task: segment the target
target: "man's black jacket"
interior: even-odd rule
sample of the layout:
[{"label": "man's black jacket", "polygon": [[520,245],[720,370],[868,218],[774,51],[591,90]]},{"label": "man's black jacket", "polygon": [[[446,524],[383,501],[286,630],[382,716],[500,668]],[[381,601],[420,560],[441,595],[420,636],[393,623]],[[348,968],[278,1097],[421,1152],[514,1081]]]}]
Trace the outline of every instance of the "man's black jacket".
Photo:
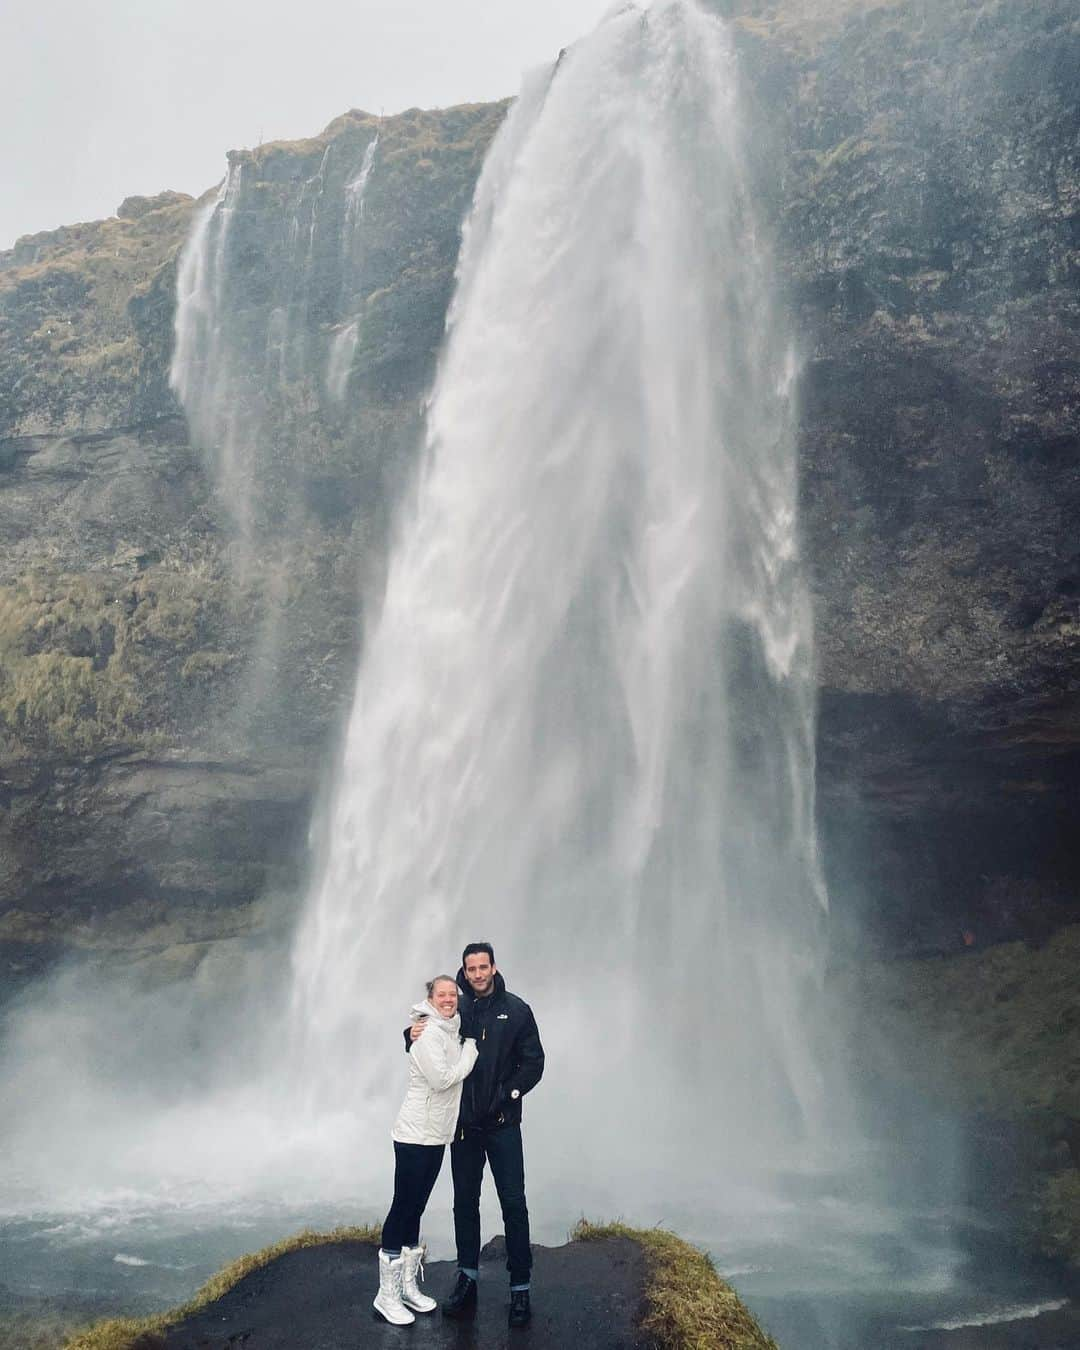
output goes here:
[{"label": "man's black jacket", "polygon": [[[460,991],[461,1033],[463,1037],[475,1037],[479,1054],[476,1065],[463,1084],[457,1138],[465,1130],[498,1128],[520,1122],[522,1114],[521,1100],[542,1078],[545,1058],[535,1018],[528,1004],[507,990],[501,973],[495,972],[493,993],[480,999],[475,996],[461,968],[456,976]],[[406,1049],[412,1045],[406,1030]],[[521,1094],[515,1099],[510,1096],[515,1089]]]}]

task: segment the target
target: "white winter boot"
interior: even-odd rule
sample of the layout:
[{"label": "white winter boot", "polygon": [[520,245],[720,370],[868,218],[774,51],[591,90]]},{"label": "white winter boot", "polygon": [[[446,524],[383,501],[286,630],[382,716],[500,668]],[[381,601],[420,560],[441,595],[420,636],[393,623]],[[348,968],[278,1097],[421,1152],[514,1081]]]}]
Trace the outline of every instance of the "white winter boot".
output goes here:
[{"label": "white winter boot", "polygon": [[395,1325],[406,1325],[415,1322],[414,1314],[403,1304],[402,1297],[404,1262],[402,1255],[393,1259],[381,1249],[378,1254],[379,1268],[379,1292],[373,1302],[374,1317]]},{"label": "white winter boot", "polygon": [[421,1245],[414,1248],[403,1247],[401,1254],[403,1265],[403,1282],[402,1301],[406,1307],[420,1313],[429,1313],[434,1311],[438,1305],[436,1300],[426,1295],[419,1289],[417,1281],[423,1278],[423,1259],[426,1249]]}]

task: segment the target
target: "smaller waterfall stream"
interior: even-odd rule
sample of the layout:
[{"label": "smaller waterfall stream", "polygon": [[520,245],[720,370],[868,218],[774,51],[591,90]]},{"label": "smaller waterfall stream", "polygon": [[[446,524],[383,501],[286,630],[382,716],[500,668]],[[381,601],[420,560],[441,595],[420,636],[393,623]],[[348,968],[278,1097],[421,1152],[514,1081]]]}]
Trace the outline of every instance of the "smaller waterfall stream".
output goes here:
[{"label": "smaller waterfall stream", "polygon": [[[327,392],[336,403],[343,403],[359,338],[362,315],[358,313],[340,327],[331,339],[327,356],[325,381]],[[355,257],[364,216],[364,200],[366,188],[373,167],[378,140],[377,134],[368,145],[359,174],[345,185],[346,204],[344,228],[342,234],[342,250],[347,263]]]},{"label": "smaller waterfall stream", "polygon": [[[356,422],[356,408],[347,406],[347,395],[369,284],[363,240],[364,200],[376,161],[378,132],[371,129],[358,166],[356,137],[329,138],[304,179],[247,184],[258,177],[258,163],[249,152],[234,153],[217,198],[202,210],[179,262],[171,384],[186,414],[193,443],[203,452],[231,527],[237,628],[254,630],[244,688],[231,722],[249,737],[281,732],[294,716],[288,705],[297,692],[281,682],[282,667],[296,668],[295,649],[304,647],[303,616],[288,612],[297,576],[325,551],[325,513],[348,515],[321,484],[331,442],[347,446],[359,437],[344,421]],[[267,186],[282,197],[275,212],[265,209]]]},{"label": "smaller waterfall stream", "polygon": [[[378,133],[369,138],[359,168],[328,206],[328,165],[337,143],[329,140],[313,173],[303,181],[283,216],[284,240],[251,239],[244,222],[245,156],[234,154],[217,198],[202,210],[181,257],[178,274],[174,351],[169,380],[186,414],[193,440],[206,453],[245,554],[250,554],[257,535],[295,506],[302,493],[306,442],[302,423],[315,409],[298,392],[307,381],[316,393],[323,380],[337,403],[344,398],[365,290],[365,258],[361,238],[365,194],[375,163]],[[271,266],[265,258],[272,246],[280,255]],[[268,271],[253,283],[252,268]]]}]

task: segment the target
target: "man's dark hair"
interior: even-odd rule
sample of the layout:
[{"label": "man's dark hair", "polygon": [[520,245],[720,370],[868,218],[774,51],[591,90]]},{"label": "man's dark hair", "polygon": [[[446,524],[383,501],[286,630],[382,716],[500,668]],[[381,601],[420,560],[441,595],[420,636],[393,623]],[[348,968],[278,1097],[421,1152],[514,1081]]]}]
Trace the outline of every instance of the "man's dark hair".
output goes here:
[{"label": "man's dark hair", "polygon": [[492,966],[495,966],[495,957],[494,950],[491,944],[486,942],[469,943],[464,949],[462,956],[462,967],[464,968],[465,963],[468,956],[482,953],[486,953],[489,957]]}]

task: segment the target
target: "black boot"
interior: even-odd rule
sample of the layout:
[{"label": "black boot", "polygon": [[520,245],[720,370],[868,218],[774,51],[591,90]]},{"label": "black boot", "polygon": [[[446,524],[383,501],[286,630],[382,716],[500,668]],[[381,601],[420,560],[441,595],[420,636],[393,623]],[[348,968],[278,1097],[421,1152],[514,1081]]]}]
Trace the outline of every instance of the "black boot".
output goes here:
[{"label": "black boot", "polygon": [[525,1326],[531,1319],[530,1294],[528,1290],[511,1291],[511,1296],[508,1320],[509,1327],[518,1327]]},{"label": "black boot", "polygon": [[478,1290],[476,1281],[464,1273],[459,1271],[457,1281],[449,1297],[442,1305],[442,1312],[444,1316],[454,1319],[464,1319],[473,1317],[476,1311]]}]

